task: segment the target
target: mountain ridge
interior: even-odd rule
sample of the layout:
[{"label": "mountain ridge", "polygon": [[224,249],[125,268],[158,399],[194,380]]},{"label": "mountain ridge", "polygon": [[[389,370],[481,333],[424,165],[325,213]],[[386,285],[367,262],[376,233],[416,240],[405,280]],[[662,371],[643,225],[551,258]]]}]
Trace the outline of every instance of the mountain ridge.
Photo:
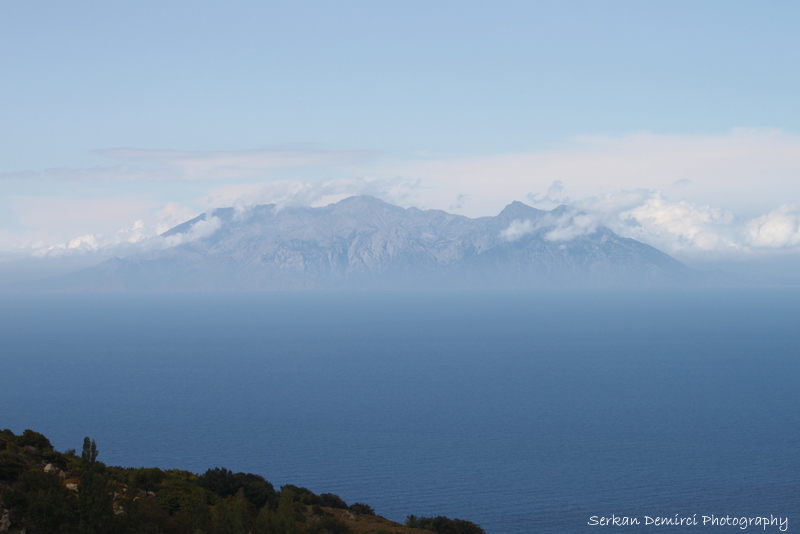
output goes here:
[{"label": "mountain ridge", "polygon": [[514,200],[497,215],[473,219],[439,210],[406,209],[369,196],[353,196],[323,207],[281,207],[271,203],[242,210],[218,207],[162,233],[162,248],[107,261],[93,267],[54,279],[45,284],[57,290],[141,290],[170,291],[246,290],[492,288],[669,286],[693,284],[698,274],[656,248],[619,235],[564,205],[547,212]]}]

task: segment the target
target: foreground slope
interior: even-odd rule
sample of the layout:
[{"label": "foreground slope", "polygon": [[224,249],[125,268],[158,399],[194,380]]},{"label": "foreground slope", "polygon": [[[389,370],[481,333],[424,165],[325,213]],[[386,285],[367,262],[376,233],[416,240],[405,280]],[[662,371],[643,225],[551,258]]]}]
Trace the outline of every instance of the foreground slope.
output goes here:
[{"label": "foreground slope", "polygon": [[604,226],[587,224],[582,216],[562,207],[548,213],[515,201],[496,216],[473,219],[436,210],[403,209],[372,197],[358,196],[321,208],[258,206],[240,211],[229,208],[217,209],[178,226],[163,234],[160,249],[122,259],[116,258],[95,267],[49,282],[54,289],[151,290],[270,290],[372,288],[505,288],[681,285],[692,281],[695,273],[676,260],[646,244],[619,236]]},{"label": "foreground slope", "polygon": [[277,490],[263,476],[247,473],[235,473],[223,468],[213,468],[200,475],[184,471],[153,468],[128,468],[107,466],[99,461],[96,444],[86,437],[80,457],[73,450],[63,453],[56,451],[45,435],[26,429],[19,437],[6,428],[0,431],[0,531],[12,534],[76,534],[80,533],[179,534],[407,534],[422,533],[422,529],[440,534],[486,534],[481,527],[469,521],[443,517],[429,518],[409,516],[405,526],[376,515],[369,505],[362,503],[349,505],[337,495],[329,493],[316,494],[306,488],[286,484]]}]

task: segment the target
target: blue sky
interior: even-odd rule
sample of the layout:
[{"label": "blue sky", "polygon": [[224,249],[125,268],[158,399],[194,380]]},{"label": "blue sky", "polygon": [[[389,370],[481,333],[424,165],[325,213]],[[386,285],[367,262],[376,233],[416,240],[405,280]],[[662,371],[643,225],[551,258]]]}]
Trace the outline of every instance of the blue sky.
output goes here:
[{"label": "blue sky", "polygon": [[471,216],[494,214],[515,199],[547,209],[567,202],[620,233],[648,242],[689,261],[795,254],[800,248],[800,77],[796,64],[800,3],[788,1],[419,2],[75,1],[0,0],[0,102],[0,252],[44,255],[86,252],[140,240],[212,207],[272,202],[322,205],[356,193],[372,194],[401,205],[443,209]]}]

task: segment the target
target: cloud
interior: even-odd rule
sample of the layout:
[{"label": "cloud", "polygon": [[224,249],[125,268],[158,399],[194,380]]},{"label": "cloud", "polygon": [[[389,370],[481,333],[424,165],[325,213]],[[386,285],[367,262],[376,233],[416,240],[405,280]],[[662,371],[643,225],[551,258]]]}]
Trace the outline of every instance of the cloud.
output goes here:
[{"label": "cloud", "polygon": [[360,195],[370,195],[398,205],[410,206],[415,192],[420,186],[419,181],[398,179],[345,178],[315,182],[292,180],[274,181],[256,184],[242,184],[223,186],[213,189],[202,202],[209,207],[231,206],[242,208],[262,204],[275,204],[280,208],[287,206],[305,206],[314,207],[325,206],[351,196]]},{"label": "cloud", "polygon": [[526,219],[520,219],[512,221],[509,226],[500,233],[501,237],[508,241],[515,241],[526,235],[531,234],[543,229],[547,230],[544,234],[544,239],[550,241],[569,241],[579,237],[590,235],[596,232],[600,225],[598,216],[591,214],[568,208],[557,213],[549,213],[536,222]]},{"label": "cloud", "polygon": [[562,180],[554,180],[548,188],[545,193],[529,193],[525,196],[529,202],[540,209],[550,210],[560,205],[569,203],[569,198],[566,194],[566,189]]},{"label": "cloud", "polygon": [[698,205],[717,205],[747,216],[761,214],[785,202],[786,197],[800,197],[800,135],[769,129],[736,129],[724,134],[684,136],[641,133],[618,136],[589,136],[577,137],[557,147],[525,153],[406,161],[384,170],[385,174],[421,180],[426,186],[424,204],[430,207],[448,208],[459,194],[468,194],[470,199],[457,208],[459,213],[470,216],[481,216],[496,213],[511,200],[518,199],[542,204],[547,209],[569,197],[578,199],[603,196],[614,192],[639,190],[660,191],[667,197],[675,196]]},{"label": "cloud", "polygon": [[222,221],[218,217],[210,216],[202,220],[195,222],[187,232],[171,235],[163,238],[162,248],[168,248],[187,243],[213,235],[222,225]]},{"label": "cloud", "polygon": [[[572,201],[558,214],[550,214],[535,223],[529,220],[515,220],[500,234],[505,240],[514,241],[525,235],[545,229],[544,238],[553,241],[566,241],[595,232],[601,224],[620,235],[641,241],[685,260],[749,258],[761,250],[779,250],[800,252],[800,211],[795,204],[784,205],[765,214],[749,218],[736,216],[732,211],[713,206],[693,203],[683,200],[670,200],[660,191],[640,189],[632,191],[620,191],[597,197],[591,197]],[[544,199],[547,195],[540,195],[537,199]]]},{"label": "cloud", "polygon": [[511,222],[508,228],[501,231],[500,236],[505,240],[511,242],[515,241],[526,235],[534,233],[540,226],[534,224],[531,220],[527,219],[524,220],[518,219]]},{"label": "cloud", "polygon": [[749,245],[758,248],[790,248],[800,246],[800,216],[795,205],[783,205],[769,213],[753,219],[746,224],[746,240]]},{"label": "cloud", "polygon": [[110,182],[139,181],[201,180],[261,179],[271,177],[275,171],[308,168],[331,168],[365,162],[375,156],[372,151],[331,151],[303,149],[251,150],[229,151],[199,151],[155,150],[128,148],[93,150],[96,155],[127,162],[119,165],[76,168],[59,167],[38,171],[27,171],[0,173],[0,179],[13,180],[24,180],[39,179],[63,181]]},{"label": "cloud", "polygon": [[[35,257],[61,256],[113,250],[122,253],[131,252],[153,246],[144,242],[197,215],[191,208],[174,202],[159,206],[140,198],[133,202],[127,198],[88,199],[82,202],[60,204],[53,199],[46,199],[38,204],[28,199],[25,205],[32,209],[21,218],[30,225],[41,229],[26,233],[28,237],[18,242],[14,248],[29,250]],[[43,231],[57,220],[65,229],[58,235]],[[101,231],[75,234],[74,229],[86,225],[101,229]],[[144,218],[136,218],[132,224],[125,221],[144,214]],[[103,217],[109,212],[117,214],[114,218]],[[71,228],[74,233],[69,237],[63,237]]]},{"label": "cloud", "polygon": [[456,210],[462,208],[466,202],[470,200],[470,195],[461,193],[457,195],[454,203],[449,206],[449,210]]},{"label": "cloud", "polygon": [[[175,179],[206,180],[257,178],[269,177],[269,172],[280,169],[319,167],[332,167],[357,163],[368,159],[372,153],[365,151],[331,151],[300,149],[221,151],[198,151],[154,150],[119,148],[113,149],[99,150],[95,152],[109,158],[128,161],[139,165],[143,172],[158,180],[167,177]],[[141,167],[142,163],[148,167]]]},{"label": "cloud", "polygon": [[153,226],[156,233],[161,234],[174,227],[193,218],[197,215],[190,207],[182,205],[177,202],[169,202],[162,208],[155,213]]},{"label": "cloud", "polygon": [[553,228],[545,234],[545,239],[552,241],[569,241],[576,238],[592,234],[596,232],[599,226],[599,222],[597,218],[590,214],[586,213],[571,213],[567,212],[557,217]]},{"label": "cloud", "polygon": [[634,191],[620,191],[597,197],[582,199],[573,203],[573,208],[589,214],[598,224],[603,224],[622,236],[637,239],[673,254],[686,254],[716,252],[727,253],[741,250],[740,222],[731,211],[706,205],[699,205],[682,200],[676,201],[669,199],[659,191],[639,189]]},{"label": "cloud", "polygon": [[160,208],[157,202],[143,195],[86,198],[73,195],[63,196],[14,196],[7,199],[10,210],[15,214],[18,224],[33,229],[50,229],[71,228],[75,233],[107,232],[129,225],[131,221],[139,219],[144,214]]}]

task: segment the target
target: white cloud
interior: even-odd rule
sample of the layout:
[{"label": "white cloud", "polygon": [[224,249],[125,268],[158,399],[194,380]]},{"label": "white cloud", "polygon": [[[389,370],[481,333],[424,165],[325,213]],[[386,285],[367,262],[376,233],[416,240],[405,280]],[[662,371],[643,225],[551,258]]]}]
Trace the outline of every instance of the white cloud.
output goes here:
[{"label": "white cloud", "polygon": [[668,200],[660,192],[651,192],[648,196],[630,208],[607,213],[605,218],[612,229],[623,235],[646,242],[673,254],[684,253],[732,252],[740,250],[741,244],[736,241],[736,220],[732,212],[705,205],[697,205],[681,200],[676,202]]},{"label": "white cloud", "polygon": [[155,213],[153,225],[155,233],[159,234],[163,233],[172,228],[195,217],[197,213],[189,207],[176,202],[169,202],[162,208]]},{"label": "white cloud", "polygon": [[[122,252],[132,252],[131,246],[141,243],[195,216],[195,212],[189,207],[173,202],[160,206],[142,199],[107,198],[86,200],[74,204],[57,202],[53,199],[40,199],[39,203],[27,198],[19,207],[30,209],[21,218],[25,223],[39,229],[33,232],[25,232],[29,237],[18,242],[14,248],[30,250],[35,257],[74,255],[113,249]],[[100,232],[81,233],[75,236],[74,228],[93,225],[97,228],[102,228]],[[56,234],[43,231],[51,223],[67,228]],[[143,213],[145,218],[138,218],[129,224],[124,223]],[[71,229],[74,233],[69,237],[64,237]]]},{"label": "white cloud", "polygon": [[783,205],[769,213],[753,219],[746,224],[746,239],[748,244],[757,248],[787,248],[800,246],[800,216],[795,205]]},{"label": "white cloud", "polygon": [[448,208],[460,194],[470,195],[457,211],[470,217],[495,214],[512,199],[546,202],[548,208],[568,197],[577,198],[601,197],[619,191],[658,190],[668,197],[675,196],[695,204],[720,206],[746,216],[763,213],[785,202],[786,196],[800,198],[800,136],[776,130],[758,129],[736,129],[726,134],[687,136],[676,136],[641,133],[622,136],[579,137],[557,148],[527,153],[409,161],[384,170],[385,175],[421,180],[426,187],[420,202],[427,207]]},{"label": "white cloud", "polygon": [[187,243],[213,235],[222,225],[222,221],[218,217],[207,215],[206,219],[195,222],[187,232],[171,235],[163,238],[162,248],[168,248]]},{"label": "white cloud", "polygon": [[555,227],[545,234],[545,239],[552,241],[568,241],[576,238],[595,233],[599,225],[598,219],[593,215],[586,213],[582,213],[566,212],[555,219]]},{"label": "white cloud", "polygon": [[682,200],[670,200],[660,192],[640,189],[635,191],[621,191],[599,197],[587,198],[572,202],[560,215],[549,215],[535,223],[529,220],[515,220],[500,235],[510,241],[546,228],[545,238],[554,241],[566,241],[593,233],[602,224],[621,235],[642,241],[685,260],[751,258],[761,250],[776,249],[800,252],[800,212],[796,205],[784,205],[766,214],[750,218],[737,217],[733,212],[717,207],[696,204]]},{"label": "white cloud", "polygon": [[540,226],[534,224],[531,220],[526,219],[524,220],[519,219],[511,222],[508,228],[502,230],[500,234],[503,239],[510,242],[516,241],[526,235],[534,233]]},{"label": "white cloud", "polygon": [[509,227],[500,232],[501,237],[508,241],[515,241],[526,235],[534,233],[542,229],[547,230],[543,237],[550,241],[569,241],[582,236],[589,235],[596,232],[600,224],[596,215],[578,211],[569,208],[558,213],[549,213],[539,220],[535,222],[528,219],[520,219],[512,221]]},{"label": "white cloud", "polygon": [[40,179],[61,181],[110,182],[142,181],[259,179],[270,178],[274,171],[304,168],[329,168],[360,163],[374,157],[371,151],[331,151],[304,149],[213,151],[152,150],[130,148],[100,149],[93,153],[112,159],[125,161],[125,164],[79,168],[52,168],[41,171],[29,171],[1,173],[0,178],[22,180]]},{"label": "white cloud", "polygon": [[525,196],[530,203],[540,209],[550,210],[564,204],[568,204],[570,200],[566,193],[566,189],[562,180],[554,180],[545,193],[529,193]]},{"label": "white cloud", "polygon": [[158,209],[159,205],[156,201],[141,195],[86,198],[70,195],[68,196],[15,196],[6,199],[11,211],[16,214],[18,224],[33,229],[58,229],[66,227],[71,228],[74,234],[111,231],[129,225],[131,221],[141,218],[142,214]]},{"label": "white cloud", "polygon": [[221,186],[212,190],[203,202],[209,207],[231,206],[236,207],[247,207],[260,204],[275,204],[280,208],[287,206],[306,206],[315,207],[324,206],[354,195],[371,195],[399,205],[410,206],[413,194],[420,186],[418,181],[414,182],[400,179],[382,179],[347,178],[342,179],[313,182],[295,180],[274,181],[256,184],[241,184]]}]

